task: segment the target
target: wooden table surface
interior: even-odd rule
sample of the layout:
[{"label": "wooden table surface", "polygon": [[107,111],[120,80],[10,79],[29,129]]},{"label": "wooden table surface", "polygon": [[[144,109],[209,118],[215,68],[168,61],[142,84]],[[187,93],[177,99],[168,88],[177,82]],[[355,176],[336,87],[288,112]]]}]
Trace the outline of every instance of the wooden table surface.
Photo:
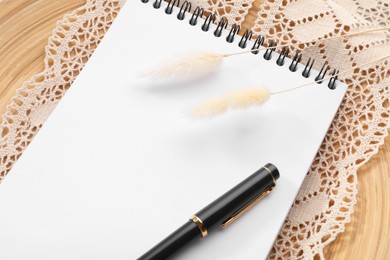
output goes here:
[{"label": "wooden table surface", "polygon": [[[7,104],[17,89],[23,82],[28,80],[34,75],[43,70],[44,48],[57,20],[61,19],[66,14],[83,5],[86,0],[0,0],[0,114],[2,115]],[[325,255],[327,259],[390,259],[390,139],[387,138],[386,143],[375,157],[359,171],[358,202],[351,222],[346,227],[346,232],[342,234],[326,248]]]}]

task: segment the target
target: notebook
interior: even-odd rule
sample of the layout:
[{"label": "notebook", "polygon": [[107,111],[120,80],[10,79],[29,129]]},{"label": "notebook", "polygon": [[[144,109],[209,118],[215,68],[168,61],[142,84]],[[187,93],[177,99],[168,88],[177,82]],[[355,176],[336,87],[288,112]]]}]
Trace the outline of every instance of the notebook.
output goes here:
[{"label": "notebook", "polygon": [[[276,64],[279,54],[272,52],[270,60],[264,59],[264,53],[241,55],[226,59],[219,70],[206,78],[184,82],[150,80],[139,78],[139,73],[189,53],[202,52],[229,52],[240,51],[241,38],[228,26],[219,38],[214,35],[218,22],[202,29],[207,14],[192,15],[188,10],[177,18],[180,8],[173,7],[171,15],[166,2],[131,0],[126,3],[114,23],[78,78],[43,127],[0,186],[0,230],[0,259],[136,259],[188,220],[192,215],[267,163],[272,163],[278,167],[281,175],[273,192],[227,229],[216,231],[179,252],[172,259],[265,259],[273,244],[346,91],[346,86],[338,81],[335,89],[329,89],[328,81],[274,96],[263,106],[241,111],[232,111],[222,116],[204,120],[191,120],[185,112],[200,102],[228,91],[253,86],[265,86],[275,91],[314,81],[319,72],[311,69],[309,79],[301,76],[306,64],[299,64],[296,73],[288,70],[292,61],[286,57],[283,67]],[[256,37],[246,42],[246,49],[250,50],[256,42]]]}]

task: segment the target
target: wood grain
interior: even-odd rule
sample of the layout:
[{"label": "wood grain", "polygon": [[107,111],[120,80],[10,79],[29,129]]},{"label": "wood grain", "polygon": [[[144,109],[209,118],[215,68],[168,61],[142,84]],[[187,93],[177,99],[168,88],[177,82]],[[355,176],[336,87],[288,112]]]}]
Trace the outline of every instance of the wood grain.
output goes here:
[{"label": "wood grain", "polygon": [[[25,81],[29,80],[32,76],[43,70],[44,48],[57,20],[61,19],[65,14],[74,10],[85,3],[85,0],[0,0],[0,115],[4,112],[6,106],[18,87]],[[390,139],[388,138],[378,154],[365,166],[359,172],[359,188],[358,203],[351,223],[347,225],[345,233],[339,235],[337,239],[326,248],[325,255],[327,259],[390,259],[390,160]],[[250,28],[254,21],[252,16],[248,16],[244,25]],[[257,0],[250,14],[255,14],[257,6],[264,0]]]},{"label": "wood grain", "polygon": [[336,240],[325,249],[325,256],[329,259],[370,259],[381,260],[390,259],[390,158],[390,138],[387,138],[384,146],[381,147],[380,152],[376,155],[365,165],[359,169],[358,201],[353,214],[351,223],[346,226],[346,231],[342,234],[338,236]]},{"label": "wood grain", "polygon": [[17,88],[21,86],[24,82],[30,79],[36,74],[44,70],[44,48],[47,43],[48,38],[55,27],[56,22],[66,14],[85,4],[85,0],[71,0],[67,1],[53,0],[0,0],[0,115],[4,113],[6,105],[14,94]]}]

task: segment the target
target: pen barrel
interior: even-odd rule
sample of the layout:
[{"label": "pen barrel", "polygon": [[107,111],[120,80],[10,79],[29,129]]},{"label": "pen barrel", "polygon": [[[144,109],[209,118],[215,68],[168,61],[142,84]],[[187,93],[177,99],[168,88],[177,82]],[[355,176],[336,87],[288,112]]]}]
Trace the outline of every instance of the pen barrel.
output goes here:
[{"label": "pen barrel", "polygon": [[221,223],[233,214],[245,207],[273,186],[279,177],[279,172],[275,166],[271,164],[267,164],[259,170],[240,183],[200,211],[196,214],[185,224],[146,253],[137,260],[161,260],[169,257],[188,243],[196,238],[204,237],[207,236],[208,231],[207,230],[216,224]]},{"label": "pen barrel", "polygon": [[148,260],[165,259],[167,258],[180,249],[195,238],[201,238],[201,233],[197,225],[193,221],[189,221],[186,223],[166,238],[139,258],[137,260]]},{"label": "pen barrel", "polygon": [[213,202],[204,208],[195,215],[201,219],[206,229],[212,228],[215,224],[220,224],[238,210],[246,206],[252,200],[260,195],[272,186],[279,177],[279,172],[275,166],[271,164],[266,165],[230,190],[221,196]]}]

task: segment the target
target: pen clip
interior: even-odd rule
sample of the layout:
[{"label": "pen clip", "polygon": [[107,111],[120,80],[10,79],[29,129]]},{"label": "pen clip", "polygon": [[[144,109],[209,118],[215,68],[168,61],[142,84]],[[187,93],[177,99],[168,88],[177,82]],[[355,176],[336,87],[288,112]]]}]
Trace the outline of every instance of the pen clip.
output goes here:
[{"label": "pen clip", "polygon": [[224,228],[228,227],[229,226],[244,214],[260,201],[266,196],[271,193],[275,186],[275,184],[273,184],[262,193],[253,199],[240,209],[234,212],[233,215],[223,222],[222,222],[221,226]]}]

